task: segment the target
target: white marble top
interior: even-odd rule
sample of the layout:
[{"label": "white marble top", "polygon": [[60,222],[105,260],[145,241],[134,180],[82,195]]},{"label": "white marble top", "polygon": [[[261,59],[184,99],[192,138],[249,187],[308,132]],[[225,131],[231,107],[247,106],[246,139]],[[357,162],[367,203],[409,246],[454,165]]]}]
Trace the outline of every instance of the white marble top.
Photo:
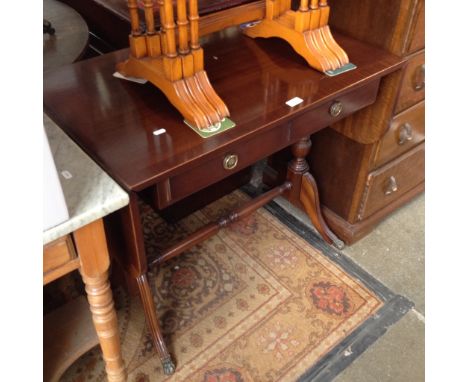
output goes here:
[{"label": "white marble top", "polygon": [[[44,125],[59,176],[68,209],[70,218],[64,222],[43,232],[43,245],[74,231],[127,205],[129,201],[128,194],[86,154],[44,113]],[[67,179],[61,174],[66,170],[72,177]]]}]

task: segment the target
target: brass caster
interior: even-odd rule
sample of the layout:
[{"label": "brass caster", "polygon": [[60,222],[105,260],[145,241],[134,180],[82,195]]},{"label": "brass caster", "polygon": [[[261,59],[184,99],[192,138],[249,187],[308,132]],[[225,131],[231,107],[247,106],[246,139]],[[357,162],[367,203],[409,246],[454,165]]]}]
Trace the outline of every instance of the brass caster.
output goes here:
[{"label": "brass caster", "polygon": [[344,242],[335,236],[333,237],[331,237],[331,238],[333,242],[333,247],[334,245],[337,249],[341,250],[345,248],[345,246]]},{"label": "brass caster", "polygon": [[170,357],[162,361],[163,371],[165,375],[170,375],[174,374],[175,370],[175,365]]}]

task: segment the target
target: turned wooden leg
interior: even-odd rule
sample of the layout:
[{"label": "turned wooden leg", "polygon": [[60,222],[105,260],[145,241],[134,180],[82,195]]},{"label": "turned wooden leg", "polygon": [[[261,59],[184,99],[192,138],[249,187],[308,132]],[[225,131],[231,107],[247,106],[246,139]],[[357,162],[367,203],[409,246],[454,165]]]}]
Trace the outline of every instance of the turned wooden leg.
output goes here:
[{"label": "turned wooden leg", "polygon": [[311,147],[311,142],[309,137],[305,137],[292,146],[292,151],[294,158],[289,164],[288,168],[287,179],[291,182],[292,186],[291,190],[286,193],[286,197],[292,204],[306,211],[314,226],[326,242],[334,245],[340,249],[344,248],[344,244],[331,230],[326,223],[322,215],[318,191],[315,180],[309,171],[309,167],[306,158],[310,151]]},{"label": "turned wooden leg", "polygon": [[156,311],[152,292],[148,281],[147,272],[148,267],[143,238],[141,218],[138,205],[138,194],[131,192],[129,196],[130,201],[128,206],[121,210],[122,225],[124,229],[124,234],[126,245],[126,258],[123,258],[126,270],[131,278],[136,281],[144,310],[147,325],[153,340],[158,355],[162,363],[163,369],[165,374],[172,374],[175,370],[175,366],[168,351],[163,338]]},{"label": "turned wooden leg", "polygon": [[80,272],[84,281],[89,304],[94,324],[99,340],[103,356],[106,366],[108,381],[119,382],[126,380],[126,374],[121,352],[117,318],[108,276],[108,271],[110,263],[109,258],[103,224],[102,220],[100,219],[74,232],[73,236],[78,250],[80,261]]}]

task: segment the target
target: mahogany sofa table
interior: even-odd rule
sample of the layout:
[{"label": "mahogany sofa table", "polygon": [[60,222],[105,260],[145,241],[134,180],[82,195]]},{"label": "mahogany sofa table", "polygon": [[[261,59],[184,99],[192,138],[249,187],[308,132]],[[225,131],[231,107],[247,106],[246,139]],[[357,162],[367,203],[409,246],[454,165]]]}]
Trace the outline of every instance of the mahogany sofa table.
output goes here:
[{"label": "mahogany sofa table", "polygon": [[[305,158],[310,150],[310,134],[375,102],[381,78],[401,67],[402,63],[398,57],[355,40],[336,34],[337,41],[347,52],[357,69],[335,77],[328,77],[310,68],[286,43],[275,39],[254,41],[243,35],[236,26],[204,38],[205,68],[215,89],[228,106],[236,127],[207,139],[202,138],[184,124],[176,109],[171,106],[160,91],[149,84],[142,85],[113,77],[116,64],[129,56],[126,49],[44,73],[44,108],[50,117],[129,193],[130,203],[121,213],[126,252],[121,260],[128,276],[138,288],[144,307],[147,323],[166,373],[174,372],[174,366],[162,336],[147,275],[148,268],[137,198],[143,194],[151,199],[155,209],[163,209],[229,176],[282,149],[291,146],[294,158],[289,165],[287,181],[250,202],[243,208],[193,234],[178,245],[165,251],[152,264],[159,264],[204,240],[231,222],[248,214],[280,194],[307,212],[318,231],[327,242],[339,245],[340,241],[328,228],[321,215],[317,189]],[[297,96],[304,101],[293,108],[284,103]],[[157,136],[152,133],[162,127],[166,132]]]}]

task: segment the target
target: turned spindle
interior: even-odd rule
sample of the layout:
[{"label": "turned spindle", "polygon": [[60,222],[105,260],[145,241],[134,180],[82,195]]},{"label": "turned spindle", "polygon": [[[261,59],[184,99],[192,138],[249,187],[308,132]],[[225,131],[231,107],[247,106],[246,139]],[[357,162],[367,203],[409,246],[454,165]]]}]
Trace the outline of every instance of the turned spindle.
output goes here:
[{"label": "turned spindle", "polygon": [[143,3],[145,16],[146,26],[146,31],[147,35],[151,35],[155,34],[154,16],[153,11],[153,1],[151,0],[144,0],[144,5]]},{"label": "turned spindle", "polygon": [[138,12],[137,0],[128,0],[128,6],[130,15],[131,25],[131,33],[129,37],[130,52],[133,57],[140,58],[145,57],[147,53],[147,48],[145,38],[140,28],[140,24]]},{"label": "turned spindle", "polygon": [[177,21],[179,36],[179,51],[181,54],[185,54],[189,53],[188,40],[188,24],[187,13],[186,0],[177,0]]},{"label": "turned spindle", "polygon": [[161,49],[163,54],[166,54],[167,49],[166,48],[167,45],[166,40],[166,36],[164,26],[165,23],[164,12],[162,11],[164,7],[164,0],[159,0],[157,1],[159,8],[160,29],[161,43]]},{"label": "turned spindle", "polygon": [[174,18],[172,0],[163,0],[163,8],[159,10],[162,14],[162,20],[164,20],[164,27],[166,38],[166,51],[165,53],[168,57],[173,58],[177,56],[176,43]]},{"label": "turned spindle", "polygon": [[301,12],[308,12],[309,8],[308,0],[301,0],[299,10]]},{"label": "turned spindle", "polygon": [[80,262],[80,271],[85,287],[94,325],[102,350],[109,382],[122,382],[126,381],[126,376],[125,365],[122,359],[118,328],[118,323],[108,276],[110,262],[103,221],[99,219],[77,230],[73,234],[73,238],[76,244],[78,250]]},{"label": "turned spindle", "polygon": [[322,27],[328,25],[330,10],[327,0],[320,0],[320,5],[319,3],[320,9],[320,27]]},{"label": "turned spindle", "polygon": [[200,49],[199,38],[199,25],[198,4],[198,0],[189,0],[189,9],[190,31],[190,36],[191,34],[190,45],[191,49]]},{"label": "turned spindle", "polygon": [[158,57],[161,53],[161,45],[160,36],[156,33],[155,28],[154,15],[153,4],[153,0],[144,0],[144,7],[146,26],[146,36],[147,54],[151,57]]},{"label": "turned spindle", "polygon": [[131,35],[134,36],[139,36],[141,35],[141,31],[139,21],[138,9],[137,0],[128,0],[128,7],[130,16],[131,26]]}]

